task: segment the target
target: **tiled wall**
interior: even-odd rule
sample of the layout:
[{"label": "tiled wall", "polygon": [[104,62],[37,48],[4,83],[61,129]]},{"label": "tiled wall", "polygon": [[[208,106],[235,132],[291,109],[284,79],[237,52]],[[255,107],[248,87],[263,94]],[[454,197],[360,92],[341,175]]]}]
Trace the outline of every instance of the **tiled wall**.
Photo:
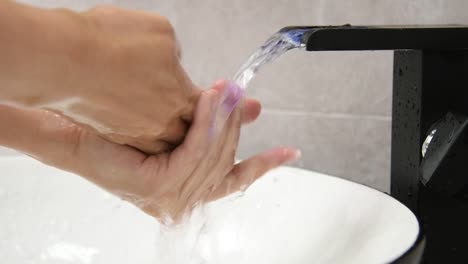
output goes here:
[{"label": "tiled wall", "polygon": [[[245,157],[266,148],[278,145],[290,145],[300,147],[303,151],[303,158],[297,165],[305,168],[323,172],[346,178],[384,190],[389,190],[392,57],[392,52],[327,52],[319,53],[291,52],[278,60],[256,78],[249,89],[248,94],[261,100],[264,105],[263,113],[258,122],[245,128],[241,139],[240,156]],[[468,23],[468,0],[357,0],[353,1],[331,0],[240,0],[234,1],[212,0],[140,0],[90,1],[28,0],[24,2],[50,7],[65,6],[81,9],[104,3],[155,11],[169,17],[175,27],[183,49],[183,62],[192,79],[198,84],[205,87],[217,78],[230,77],[251,52],[272,33],[286,25],[371,24],[415,24]]]}]

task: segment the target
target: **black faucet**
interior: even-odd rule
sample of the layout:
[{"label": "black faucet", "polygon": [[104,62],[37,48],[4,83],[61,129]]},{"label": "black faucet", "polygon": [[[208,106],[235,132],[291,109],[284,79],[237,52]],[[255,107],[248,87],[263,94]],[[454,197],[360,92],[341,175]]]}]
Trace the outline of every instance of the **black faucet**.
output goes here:
[{"label": "black faucet", "polygon": [[[301,39],[307,51],[394,50],[391,162],[391,195],[411,209],[419,219],[425,238],[420,237],[412,249],[399,259],[396,263],[468,263],[468,98],[468,26],[458,25],[428,26],[341,26],[293,27],[307,30]],[[288,27],[282,30],[292,29]]]}]

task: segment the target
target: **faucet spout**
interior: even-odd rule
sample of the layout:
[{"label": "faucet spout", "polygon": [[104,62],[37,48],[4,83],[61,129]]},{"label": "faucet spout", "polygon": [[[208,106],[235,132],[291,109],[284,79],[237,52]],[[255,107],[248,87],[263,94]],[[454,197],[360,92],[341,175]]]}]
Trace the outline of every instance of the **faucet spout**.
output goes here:
[{"label": "faucet spout", "polygon": [[354,26],[348,24],[339,26],[307,26],[285,27],[280,31],[289,31],[292,29],[303,29],[303,34],[301,37],[301,43],[305,46],[307,51],[320,51],[373,50],[459,50],[468,48],[468,27],[465,25],[421,26],[406,25],[390,26]]}]

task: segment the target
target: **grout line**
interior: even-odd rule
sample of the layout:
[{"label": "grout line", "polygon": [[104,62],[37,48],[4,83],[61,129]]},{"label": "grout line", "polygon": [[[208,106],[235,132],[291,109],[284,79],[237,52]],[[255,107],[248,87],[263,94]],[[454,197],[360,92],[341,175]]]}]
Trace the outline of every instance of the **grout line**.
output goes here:
[{"label": "grout line", "polygon": [[377,115],[371,115],[353,114],[343,113],[331,112],[327,113],[321,112],[312,112],[297,110],[274,109],[269,108],[265,108],[261,110],[263,113],[272,114],[279,114],[295,116],[302,116],[321,117],[341,119],[365,119],[379,121],[383,121],[388,122],[392,120],[391,116]]}]

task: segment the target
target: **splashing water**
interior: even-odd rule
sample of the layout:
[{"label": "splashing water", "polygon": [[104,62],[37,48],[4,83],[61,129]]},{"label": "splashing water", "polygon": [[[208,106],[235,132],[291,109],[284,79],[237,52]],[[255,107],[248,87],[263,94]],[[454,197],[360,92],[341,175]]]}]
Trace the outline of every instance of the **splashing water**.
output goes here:
[{"label": "splashing water", "polygon": [[281,30],[272,36],[257,50],[253,53],[234,75],[233,79],[242,89],[246,89],[248,85],[258,71],[265,65],[273,61],[283,54],[292,49],[305,47],[305,43],[302,43],[302,38],[305,32],[311,29],[297,28],[293,28],[288,30]]},{"label": "splashing water", "polygon": [[[240,87],[244,90],[246,90],[249,84],[259,70],[269,63],[270,63],[288,51],[294,49],[305,48],[305,44],[302,40],[305,32],[310,31],[310,28],[292,28],[283,29],[276,33],[266,40],[262,46],[253,53],[234,75],[233,80]],[[241,188],[236,197],[242,197],[247,186]]]},{"label": "splashing water", "polygon": [[[196,208],[184,221],[176,226],[167,226],[161,225],[157,235],[156,256],[157,263],[162,264],[184,263],[185,264],[197,264],[240,263],[247,263],[242,254],[242,250],[247,250],[240,243],[236,232],[225,234],[219,227],[219,219],[207,217],[204,210],[204,206]],[[234,76],[233,81],[240,87],[245,90],[257,72],[267,64],[270,63],[283,54],[292,49],[303,48],[302,38],[305,32],[311,30],[303,28],[291,28],[277,32],[266,41],[260,48],[256,50],[240,68]],[[224,207],[240,210],[236,204],[245,193],[245,187],[243,189],[220,202],[228,205]],[[242,231],[243,227],[239,218],[231,223],[223,223],[230,226],[232,230]],[[233,250],[236,252],[237,257],[232,256],[228,259],[220,252]],[[219,237],[207,237],[207,231],[214,233]],[[220,244],[217,240],[221,238],[230,240]],[[232,247],[228,249],[225,246]]]}]

